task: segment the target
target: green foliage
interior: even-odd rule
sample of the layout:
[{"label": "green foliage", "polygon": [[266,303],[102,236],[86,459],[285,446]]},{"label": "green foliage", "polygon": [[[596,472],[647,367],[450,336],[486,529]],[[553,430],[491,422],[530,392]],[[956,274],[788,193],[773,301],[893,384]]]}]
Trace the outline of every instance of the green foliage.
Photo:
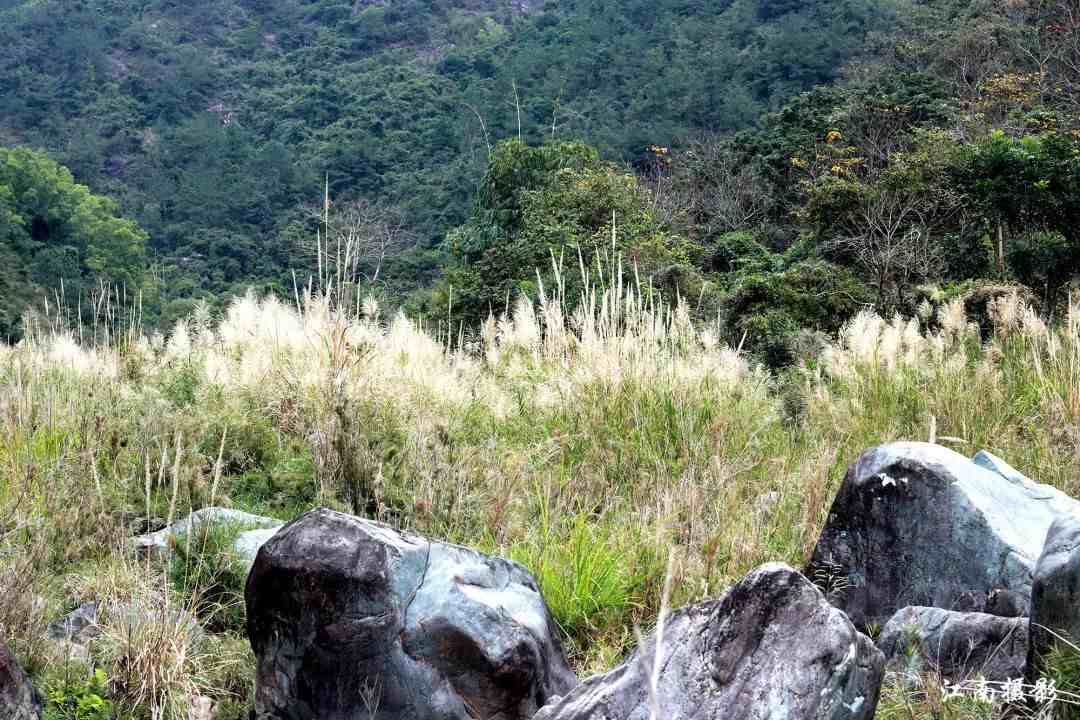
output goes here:
[{"label": "green foliage", "polygon": [[373,402],[356,404],[342,400],[333,409],[336,422],[336,431],[330,443],[338,460],[335,475],[335,488],[342,500],[346,501],[354,515],[373,516],[378,510],[379,489],[376,484],[386,476],[393,477],[403,439],[399,420],[391,405]]},{"label": "green foliage", "polygon": [[708,255],[706,266],[711,271],[727,275],[738,275],[770,270],[778,259],[765,248],[750,232],[737,231],[724,234],[706,248]]},{"label": "green foliage", "polygon": [[122,288],[134,295],[143,284],[145,234],[134,222],[117,217],[117,206],[111,200],[91,194],[88,188],[76,183],[71,173],[43,153],[23,148],[10,150],[0,147],[0,262],[0,291],[5,299],[0,306],[0,335],[10,338],[20,333],[19,320],[29,303],[46,297],[52,300],[64,294],[76,299],[105,283],[108,287]]},{"label": "green foliage", "polygon": [[318,201],[326,177],[333,197],[361,196],[400,208],[414,232],[415,246],[390,261],[381,280],[394,301],[431,282],[445,258],[438,248],[447,231],[467,220],[473,195],[487,167],[485,151],[502,139],[579,139],[598,147],[605,159],[634,161],[651,144],[672,146],[697,131],[746,129],[762,111],[817,83],[831,81],[872,31],[890,26],[894,4],[856,0],[760,5],[756,0],[730,2],[563,0],[529,8],[483,0],[465,6],[444,0],[409,0],[385,5],[326,0],[139,2],[45,0],[31,3],[0,3],[0,96],[5,98],[0,144],[41,146],[97,192],[107,193],[148,232],[154,275],[143,304],[146,322],[169,324],[200,298],[214,303],[249,286],[289,295],[294,268],[306,275],[310,259],[283,234],[301,204]]},{"label": "green foliage", "polygon": [[632,530],[624,527],[610,528],[597,524],[594,517],[583,513],[574,518],[560,521],[558,529],[552,527],[550,518],[543,518],[541,529],[526,542],[513,545],[507,551],[508,557],[524,565],[537,578],[546,602],[561,630],[581,649],[590,637],[609,636],[633,624],[633,613],[644,602],[647,583],[662,584],[664,567],[654,556],[645,555],[635,541]]},{"label": "green foliage", "polygon": [[[1069,637],[1059,636],[1048,651],[1039,659],[1043,677],[1053,681],[1056,689],[1065,697],[1074,698],[1080,690],[1080,647]],[[1057,702],[1053,716],[1054,720],[1074,720],[1079,714],[1074,702]]]},{"label": "green foliage", "polygon": [[731,320],[731,331],[741,336],[733,339],[737,343],[745,339],[745,346],[757,354],[770,368],[789,364],[793,358],[791,342],[801,328],[834,333],[846,320],[871,302],[872,296],[868,288],[850,271],[821,260],[807,260],[794,263],[786,269],[776,272],[752,273],[739,280],[725,308]]},{"label": "green foliage", "polygon": [[248,470],[230,479],[229,492],[232,499],[242,505],[281,517],[292,517],[312,507],[316,499],[315,466],[310,449],[289,446],[275,452],[259,467]]},{"label": "green foliage", "polygon": [[193,360],[185,358],[176,358],[167,372],[161,374],[160,380],[162,393],[173,405],[179,408],[185,408],[190,406],[196,401],[197,393],[202,379],[201,368],[198,363]]},{"label": "green foliage", "polygon": [[998,130],[983,141],[959,147],[951,173],[956,186],[982,210],[987,223],[997,231],[1003,257],[1021,281],[1040,289],[1048,302],[1056,300],[1059,292],[1072,277],[1080,257],[1080,137],[1054,132],[1012,139]]},{"label": "green foliage", "polygon": [[690,249],[685,241],[669,232],[653,212],[633,176],[600,159],[596,150],[579,143],[555,143],[534,148],[514,139],[498,145],[493,152],[471,221],[450,234],[446,243],[454,262],[447,271],[446,296],[449,304],[451,287],[458,317],[474,323],[491,313],[499,314],[522,293],[537,298],[542,280],[546,293],[560,292],[551,265],[562,266],[563,295],[574,303],[583,288],[577,268],[595,269],[598,264],[606,272],[620,261],[647,278],[663,267],[688,264]]},{"label": "green foliage", "polygon": [[108,680],[105,670],[98,668],[92,670],[70,663],[50,672],[45,683],[45,693],[47,704],[44,715],[45,720],[111,720],[115,717],[113,704],[108,698]]}]

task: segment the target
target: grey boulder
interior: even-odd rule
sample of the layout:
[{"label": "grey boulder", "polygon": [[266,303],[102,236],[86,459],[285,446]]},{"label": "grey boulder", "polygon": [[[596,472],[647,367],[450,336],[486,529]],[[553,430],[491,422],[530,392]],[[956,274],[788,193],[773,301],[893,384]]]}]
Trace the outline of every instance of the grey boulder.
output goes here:
[{"label": "grey boulder", "polygon": [[283,526],[282,521],[229,508],[219,507],[207,507],[193,512],[186,517],[159,531],[139,536],[134,539],[133,544],[137,551],[163,557],[168,555],[171,541],[183,541],[191,532],[201,532],[207,525],[216,526],[230,526],[247,528],[239,532],[234,543],[234,549],[237,555],[246,565],[250,567],[261,545]]},{"label": "grey boulder", "polygon": [[553,696],[567,693],[577,682],[563,655],[554,623],[535,580],[519,564],[397,531],[385,525],[321,508],[302,515],[274,535],[260,548],[246,585],[248,632],[257,659],[255,716],[263,720],[463,720],[525,720]]},{"label": "grey boulder", "polygon": [[99,605],[94,602],[83,604],[68,614],[48,626],[46,635],[53,656],[65,660],[90,661],[89,643],[101,633]]},{"label": "grey boulder", "polygon": [[7,647],[0,641],[0,716],[6,720],[39,720],[42,710],[40,699],[34,687]]},{"label": "grey boulder", "polygon": [[886,656],[889,669],[907,674],[933,671],[950,680],[957,681],[980,675],[988,680],[997,682],[1024,676],[1028,647],[1027,618],[1006,618],[977,612],[965,613],[930,607],[907,607],[897,612],[884,627],[878,640],[878,646]]},{"label": "grey boulder", "polygon": [[1042,666],[1042,658],[1061,637],[1080,646],[1080,519],[1063,515],[1053,523],[1048,531],[1043,552],[1039,559],[1035,570],[1031,606],[1031,641],[1028,678],[1032,680]]},{"label": "grey boulder", "polygon": [[100,633],[99,622],[99,607],[97,602],[83,604],[62,618],[50,624],[47,629],[47,637],[51,640],[61,642],[69,642],[84,645]]},{"label": "grey boulder", "polygon": [[1050,524],[1061,515],[1080,515],[1080,503],[1053,488],[1033,482],[988,453],[980,453],[974,462],[944,447],[922,442],[898,442],[867,449],[847,471],[806,572],[859,627],[885,624],[902,606],[926,606],[965,611],[993,610],[1000,598],[1010,598],[1011,611],[1000,614],[1028,615],[1034,567]]},{"label": "grey boulder", "polygon": [[885,658],[869,639],[857,631],[844,614],[829,604],[817,588],[797,571],[779,563],[758,567],[718,599],[674,611],[665,624],[659,649],[655,633],[624,663],[609,673],[588,679],[563,698],[542,709],[534,720],[647,720],[650,716],[650,674],[656,662],[660,669],[655,694],[658,717],[668,720],[719,718],[735,720],[860,720],[874,717]]}]

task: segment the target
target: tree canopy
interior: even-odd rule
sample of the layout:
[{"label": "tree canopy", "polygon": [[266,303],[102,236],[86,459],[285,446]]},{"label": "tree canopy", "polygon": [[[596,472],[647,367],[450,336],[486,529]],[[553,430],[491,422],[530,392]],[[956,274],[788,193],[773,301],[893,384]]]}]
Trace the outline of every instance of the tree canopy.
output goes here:
[{"label": "tree canopy", "polygon": [[117,216],[116,202],[91,193],[88,188],[75,182],[71,173],[42,153],[26,149],[0,150],[0,297],[0,334],[8,338],[19,335],[19,319],[29,303],[46,295],[52,300],[65,293],[76,299],[93,287],[121,288],[134,297],[144,283],[146,234],[135,222]]}]

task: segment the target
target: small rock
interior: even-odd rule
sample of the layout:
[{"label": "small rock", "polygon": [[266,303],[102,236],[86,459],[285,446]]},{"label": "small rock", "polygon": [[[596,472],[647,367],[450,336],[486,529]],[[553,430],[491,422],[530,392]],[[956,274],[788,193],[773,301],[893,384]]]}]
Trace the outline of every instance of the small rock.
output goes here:
[{"label": "small rock", "polygon": [[57,621],[50,624],[47,629],[47,635],[50,640],[70,642],[79,645],[84,645],[98,635],[100,631],[98,624],[99,611],[98,604],[93,602],[81,605],[69,614]]},{"label": "small rock", "polygon": [[888,660],[888,669],[908,673],[933,671],[950,680],[957,681],[980,675],[994,682],[1023,677],[1028,649],[1027,618],[1005,618],[978,612],[968,613],[929,607],[906,607],[896,613],[884,627],[877,644]]},{"label": "small rock", "polygon": [[259,550],[264,544],[280,530],[281,526],[271,527],[246,531],[239,534],[234,544],[234,549],[239,557],[243,559],[248,568],[253,564]]},{"label": "small rock", "polygon": [[770,491],[761,495],[756,498],[753,505],[755,514],[762,518],[770,518],[781,498],[780,493],[776,491]]},{"label": "small rock", "polygon": [[186,609],[170,606],[159,601],[133,600],[120,603],[107,605],[104,609],[104,623],[123,635],[137,636],[147,632],[155,634],[166,632],[172,638],[182,639],[188,648],[197,648],[205,638],[205,632],[196,617]]},{"label": "small rock", "polygon": [[198,695],[191,698],[189,702],[189,711],[188,716],[189,720],[214,720],[214,704],[212,699],[205,696]]},{"label": "small rock", "polygon": [[656,635],[649,638],[626,662],[608,673],[588,679],[563,698],[544,707],[533,720],[647,720],[650,716],[649,677],[656,658],[661,667],[655,693],[660,717],[666,720],[721,718],[728,720],[868,720],[874,716],[885,659],[869,638],[859,633],[843,613],[827,603],[820,590],[799,573],[780,563],[760,566],[716,600],[678,610],[664,624],[662,646],[657,650]]},{"label": "small rock", "polygon": [[551,697],[567,693],[577,682],[563,655],[556,629],[536,581],[519,564],[393,530],[388,526],[325,509],[308,512],[278,531],[259,551],[246,585],[248,633],[256,658],[255,716],[261,720],[293,720],[297,718],[400,720],[527,720]]},{"label": "small rock", "polygon": [[988,614],[1008,618],[1023,617],[1029,604],[1028,599],[1016,591],[998,588],[990,591],[987,596],[983,611]]},{"label": "small rock", "polygon": [[1080,646],[1080,517],[1062,516],[1055,521],[1048,531],[1044,548],[1035,570],[1031,604],[1031,642],[1028,663],[1028,678],[1033,681],[1042,668],[1042,657],[1053,647],[1059,635]]},{"label": "small rock", "polygon": [[0,718],[7,720],[39,720],[42,712],[40,699],[34,687],[7,647],[0,641]]},{"label": "small rock", "polygon": [[942,446],[916,442],[899,442],[868,449],[848,470],[806,572],[828,592],[831,600],[860,627],[883,624],[904,606],[928,606],[949,609],[984,610],[991,591],[1009,591],[1016,611],[1028,615],[1033,571],[1049,526],[1059,515],[1080,514],[1080,503],[1053,488],[1033,483],[988,453],[980,453],[975,463]]}]

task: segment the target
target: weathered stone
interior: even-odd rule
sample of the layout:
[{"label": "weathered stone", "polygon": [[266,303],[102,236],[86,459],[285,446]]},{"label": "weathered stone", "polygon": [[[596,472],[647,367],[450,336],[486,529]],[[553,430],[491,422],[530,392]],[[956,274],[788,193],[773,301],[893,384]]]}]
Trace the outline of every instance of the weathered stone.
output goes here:
[{"label": "weathered stone", "polygon": [[39,696],[32,684],[7,647],[0,642],[0,718],[7,720],[39,720],[42,709]]},{"label": "weathered stone", "polygon": [[764,520],[771,518],[780,502],[781,498],[780,493],[776,491],[770,491],[759,496],[754,500],[753,507],[755,515]]},{"label": "weathered stone", "polygon": [[249,568],[253,564],[259,550],[282,526],[278,525],[270,527],[250,530],[240,533],[234,542],[233,549]]},{"label": "weathered stone", "polygon": [[770,564],[759,567],[716,600],[674,611],[665,624],[659,650],[655,633],[627,661],[609,673],[586,680],[573,691],[542,709],[533,720],[647,720],[650,716],[650,675],[656,661],[660,668],[655,694],[658,716],[667,720],[722,718],[726,720],[856,720],[873,718],[885,659],[869,638],[857,632],[845,615],[829,604],[813,583],[786,565]]},{"label": "weathered stone", "polygon": [[238,534],[234,547],[238,556],[250,567],[260,546],[284,525],[279,519],[260,516],[233,509],[220,507],[207,507],[191,513],[186,517],[159,531],[136,537],[132,542],[138,551],[165,557],[169,552],[170,538],[178,540],[183,538],[191,531],[200,531],[205,524],[239,526],[249,529]]},{"label": "weathered stone", "polygon": [[992,471],[1014,484],[1024,487],[1032,485],[1033,481],[1028,478],[1002,459],[986,450],[981,450],[972,457],[972,462],[979,466]]},{"label": "weathered stone", "polygon": [[[869,449],[849,468],[806,572],[859,627],[885,624],[901,606],[926,606],[965,611],[984,611],[994,591],[1010,591],[1015,611],[1027,615],[1034,569],[1048,528],[1058,515],[1080,515],[1080,503],[1050,487],[1034,483],[984,452],[979,465],[942,446],[915,442],[899,442]],[[996,462],[994,471],[982,466]]]},{"label": "weathered stone", "polygon": [[1029,605],[1029,599],[1017,591],[1001,589],[994,589],[988,593],[985,603],[984,612],[988,614],[1006,618],[1024,617]]},{"label": "weathered stone", "polygon": [[1080,519],[1070,516],[1061,516],[1052,524],[1047,534],[1044,548],[1035,570],[1031,606],[1031,639],[1028,678],[1033,679],[1041,669],[1041,658],[1061,636],[1076,644],[1080,644]]},{"label": "weathered stone", "polygon": [[99,608],[98,603],[84,603],[67,615],[49,625],[47,629],[47,635],[50,640],[68,642],[83,645],[100,633],[99,623]]},{"label": "weathered stone", "polygon": [[387,526],[322,508],[302,515],[276,534],[260,549],[246,586],[248,632],[257,660],[255,712],[261,720],[468,720],[525,720],[554,695],[566,693],[577,683],[563,655],[553,622],[535,581],[519,564],[393,530]]},{"label": "weathered stone", "polygon": [[95,603],[85,603],[62,618],[50,624],[45,635],[49,642],[49,651],[51,656],[60,661],[69,661],[90,662],[90,657],[88,643],[100,634],[101,630],[99,623],[99,605]]},{"label": "weathered stone", "polygon": [[1000,617],[983,613],[965,613],[929,607],[906,607],[896,613],[884,627],[878,641],[878,646],[886,656],[889,669],[911,673],[934,671],[945,678],[956,681],[980,675],[988,680],[997,681],[1023,677],[1028,648],[1027,618]]}]

